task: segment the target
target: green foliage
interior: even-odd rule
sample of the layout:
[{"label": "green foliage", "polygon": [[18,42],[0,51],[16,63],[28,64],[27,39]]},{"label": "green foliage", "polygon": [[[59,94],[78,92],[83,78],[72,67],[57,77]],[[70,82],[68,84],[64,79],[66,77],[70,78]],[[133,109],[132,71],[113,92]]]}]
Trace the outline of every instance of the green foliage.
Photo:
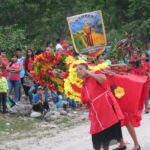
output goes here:
[{"label": "green foliage", "polygon": [[[147,44],[149,43],[150,23],[149,15],[150,0],[88,0],[28,0],[6,0],[0,2],[0,16],[1,20],[0,39],[0,44],[9,51],[13,51],[15,47],[24,47],[25,43],[29,47],[36,49],[45,46],[45,42],[48,40],[55,42],[56,39],[62,37],[70,38],[66,17],[75,15],[96,10],[102,10],[103,14],[106,31],[108,38],[108,44],[113,43],[114,46],[119,38],[120,41],[123,36],[123,32],[126,31],[134,35],[136,44],[145,50]],[[10,27],[9,31],[4,34],[3,30]],[[4,45],[3,42],[5,43],[5,39],[10,41]],[[116,37],[114,37],[114,31],[117,32]],[[19,43],[22,42],[22,44]]]},{"label": "green foliage", "polygon": [[2,49],[6,51],[9,56],[11,56],[14,52],[16,48],[20,48],[24,49],[25,41],[25,31],[21,29],[18,29],[17,30],[16,25],[12,26],[4,26],[6,27],[0,26],[0,49]]}]

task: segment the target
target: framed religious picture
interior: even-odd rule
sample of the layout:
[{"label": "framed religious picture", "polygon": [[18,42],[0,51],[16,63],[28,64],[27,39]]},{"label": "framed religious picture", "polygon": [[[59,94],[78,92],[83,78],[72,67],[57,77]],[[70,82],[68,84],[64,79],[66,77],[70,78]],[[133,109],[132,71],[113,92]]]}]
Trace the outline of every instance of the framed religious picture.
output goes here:
[{"label": "framed religious picture", "polygon": [[95,12],[90,12],[74,16],[70,17],[67,17],[67,19],[69,27],[72,40],[76,52],[82,55],[86,55],[88,57],[95,57],[102,53],[105,49],[106,45],[106,38],[104,25],[101,11],[93,11]]}]

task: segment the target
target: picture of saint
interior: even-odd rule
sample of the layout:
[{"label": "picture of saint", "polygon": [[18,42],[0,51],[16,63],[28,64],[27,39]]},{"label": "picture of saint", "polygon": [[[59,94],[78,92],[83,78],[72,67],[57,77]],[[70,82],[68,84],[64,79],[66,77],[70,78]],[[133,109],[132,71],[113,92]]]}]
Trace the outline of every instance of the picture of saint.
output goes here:
[{"label": "picture of saint", "polygon": [[78,52],[85,55],[91,54],[93,52],[95,58],[95,55],[98,55],[99,51],[97,50],[101,50],[102,52],[102,48],[105,47],[106,43],[105,31],[104,28],[101,12],[100,11],[96,11],[94,12],[88,13],[75,16],[67,18],[69,26],[72,39],[75,49]]}]

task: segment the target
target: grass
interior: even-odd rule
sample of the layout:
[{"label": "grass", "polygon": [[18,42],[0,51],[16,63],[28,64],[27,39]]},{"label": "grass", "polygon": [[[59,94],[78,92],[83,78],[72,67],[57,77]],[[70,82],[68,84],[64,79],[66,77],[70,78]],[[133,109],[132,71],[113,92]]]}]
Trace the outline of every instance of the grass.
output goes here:
[{"label": "grass", "polygon": [[71,119],[66,117],[62,119],[58,124],[60,124],[64,123],[65,124],[71,121]]},{"label": "grass", "polygon": [[2,133],[6,132],[11,134],[14,133],[23,133],[27,131],[31,131],[32,129],[32,132],[35,128],[35,123],[41,122],[41,119],[29,119],[23,118],[16,116],[11,116],[11,118],[9,119],[1,119],[0,122],[0,132],[4,132]]}]

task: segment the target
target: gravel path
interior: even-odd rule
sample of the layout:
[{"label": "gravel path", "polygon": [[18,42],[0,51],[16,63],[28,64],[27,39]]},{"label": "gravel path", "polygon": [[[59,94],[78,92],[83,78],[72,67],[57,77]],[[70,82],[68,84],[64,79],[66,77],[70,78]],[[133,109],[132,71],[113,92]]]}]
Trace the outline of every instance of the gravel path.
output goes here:
[{"label": "gravel path", "polygon": [[[48,135],[45,137],[40,138],[36,137],[31,138],[27,138],[15,141],[10,141],[5,143],[3,146],[5,145],[5,149],[3,149],[0,145],[0,150],[92,150],[91,138],[88,132],[89,130],[89,122],[85,122],[87,123],[83,123],[80,125],[76,126],[71,129],[58,133],[57,135],[53,137],[49,137]],[[143,117],[142,126],[136,129],[139,140],[141,144],[142,150],[150,150],[150,114],[144,114]],[[125,139],[129,144],[126,146],[128,147],[127,150],[131,150],[133,145],[132,141],[126,129],[127,128],[123,128],[123,135]],[[111,146],[110,150],[113,148]]]}]

